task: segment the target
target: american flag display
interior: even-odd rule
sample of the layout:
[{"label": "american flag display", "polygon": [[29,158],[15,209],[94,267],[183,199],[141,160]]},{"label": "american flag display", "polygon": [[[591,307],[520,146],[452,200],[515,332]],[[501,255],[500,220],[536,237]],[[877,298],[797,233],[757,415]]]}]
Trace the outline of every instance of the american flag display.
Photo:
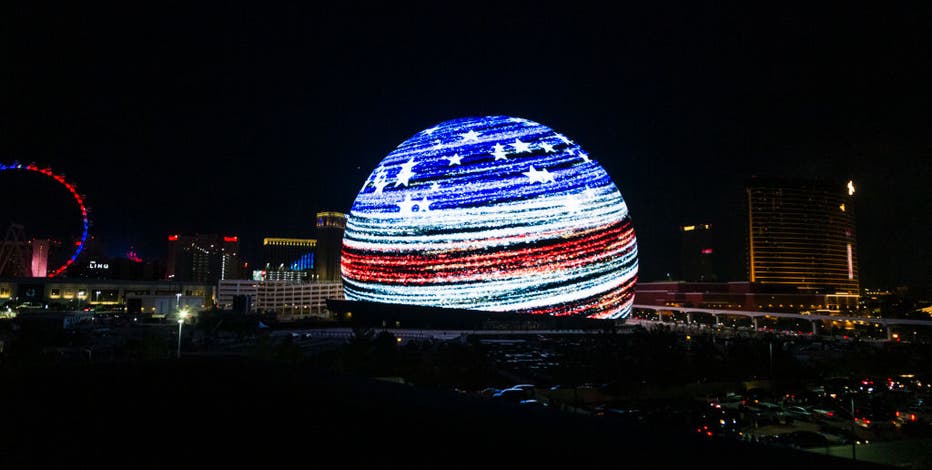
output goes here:
[{"label": "american flag display", "polygon": [[576,315],[594,318],[624,318],[630,313],[638,268],[636,239],[625,201],[605,170],[571,139],[539,123],[501,115],[446,121],[410,137],[381,161],[361,188],[349,214],[343,240],[342,271],[346,299],[353,300],[548,315]]}]

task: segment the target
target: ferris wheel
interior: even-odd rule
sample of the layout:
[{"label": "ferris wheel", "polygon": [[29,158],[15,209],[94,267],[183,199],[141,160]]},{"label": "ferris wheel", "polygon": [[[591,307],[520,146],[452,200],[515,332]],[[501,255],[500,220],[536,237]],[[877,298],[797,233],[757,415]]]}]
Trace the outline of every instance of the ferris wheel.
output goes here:
[{"label": "ferris wheel", "polygon": [[79,193],[75,185],[66,180],[64,175],[58,174],[49,168],[41,168],[34,164],[23,164],[14,161],[10,164],[0,163],[0,172],[9,171],[17,171],[30,172],[44,175],[57,182],[67,189],[80,212],[81,223],[80,232],[80,237],[75,240],[71,256],[62,265],[48,271],[47,277],[55,277],[60,275],[66,271],[76,260],[82,251],[88,238],[88,232],[90,224],[88,216],[88,209],[85,203],[85,197]]}]

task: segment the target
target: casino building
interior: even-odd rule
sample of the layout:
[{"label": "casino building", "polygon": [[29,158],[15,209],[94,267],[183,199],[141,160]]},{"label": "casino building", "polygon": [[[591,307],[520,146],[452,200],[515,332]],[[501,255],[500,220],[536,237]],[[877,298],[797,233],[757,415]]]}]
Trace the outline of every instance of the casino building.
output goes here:
[{"label": "casino building", "polygon": [[343,287],[341,282],[258,281],[250,280],[223,280],[218,283],[217,292],[217,303],[219,308],[236,311],[237,298],[248,299],[246,303],[249,307],[245,309],[247,312],[276,313],[278,320],[301,319],[309,316],[330,319],[334,316],[328,308],[328,300],[343,300]]},{"label": "casino building", "polygon": [[268,237],[263,239],[264,269],[253,275],[253,280],[298,281],[306,281],[314,278],[317,240],[313,239],[287,238],[280,238]]},{"label": "casino building", "polygon": [[854,183],[796,179],[754,178],[746,185],[748,281],[757,284],[791,286],[802,292],[859,294],[857,243],[855,224]]},{"label": "casino building", "polygon": [[635,289],[636,304],[650,306],[682,307],[733,310],[796,313],[839,314],[856,311],[859,307],[857,294],[800,290],[788,285],[751,283],[746,281],[734,282],[701,282],[660,281],[656,282],[640,282]]},{"label": "casino building", "polygon": [[10,302],[12,307],[28,305],[34,307],[43,307],[48,304],[52,309],[77,310],[85,307],[99,311],[158,314],[168,314],[176,311],[178,307],[187,306],[193,309],[208,309],[214,306],[216,291],[216,284],[191,281],[174,281],[170,280],[150,281],[108,280],[65,278],[0,278],[0,303]]}]

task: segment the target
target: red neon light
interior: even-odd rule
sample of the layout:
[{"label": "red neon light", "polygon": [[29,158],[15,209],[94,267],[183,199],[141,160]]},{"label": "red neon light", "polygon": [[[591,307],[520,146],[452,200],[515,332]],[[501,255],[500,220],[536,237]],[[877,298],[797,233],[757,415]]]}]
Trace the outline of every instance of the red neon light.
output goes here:
[{"label": "red neon light", "polygon": [[168,238],[169,241],[176,241],[179,239],[179,235],[169,235]]},{"label": "red neon light", "polygon": [[223,238],[224,242],[238,242],[238,237],[236,236],[232,236],[230,237],[226,236]]},{"label": "red neon light", "polygon": [[701,252],[703,254],[711,254],[713,253],[713,249],[709,248],[704,248],[706,249],[702,249]]}]

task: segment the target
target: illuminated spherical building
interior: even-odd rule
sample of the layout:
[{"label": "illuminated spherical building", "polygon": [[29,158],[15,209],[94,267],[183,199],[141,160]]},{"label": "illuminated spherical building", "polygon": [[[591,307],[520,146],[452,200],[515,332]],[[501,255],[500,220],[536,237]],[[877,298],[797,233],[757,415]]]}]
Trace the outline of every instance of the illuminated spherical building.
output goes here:
[{"label": "illuminated spherical building", "polygon": [[637,275],[637,245],[627,206],[607,172],[576,143],[546,126],[520,118],[496,116],[450,120],[418,133],[401,144],[374,169],[357,196],[348,218],[343,241],[342,272],[346,298],[351,300],[550,315],[575,315],[596,318],[623,318],[630,312]]}]

